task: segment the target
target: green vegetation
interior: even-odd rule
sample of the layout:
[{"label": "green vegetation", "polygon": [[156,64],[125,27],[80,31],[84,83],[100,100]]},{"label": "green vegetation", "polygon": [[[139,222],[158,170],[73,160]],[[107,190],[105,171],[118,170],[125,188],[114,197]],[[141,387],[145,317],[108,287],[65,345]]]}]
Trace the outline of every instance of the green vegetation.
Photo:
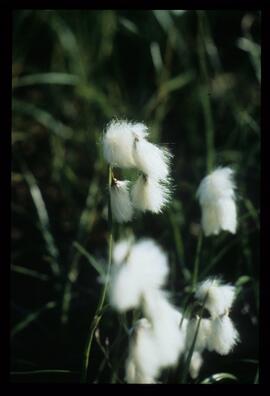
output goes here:
[{"label": "green vegetation", "polygon": [[[16,382],[80,382],[86,343],[89,336],[93,337],[90,351],[87,381],[91,383],[123,383],[128,341],[128,330],[134,319],[129,315],[118,316],[104,300],[104,280],[107,272],[108,242],[111,237],[107,221],[108,170],[102,154],[101,140],[104,127],[113,117],[145,122],[150,128],[150,140],[166,144],[174,154],[173,167],[174,191],[172,203],[162,215],[147,214],[126,225],[114,225],[115,239],[132,233],[138,238],[145,236],[154,238],[169,254],[171,270],[169,286],[177,306],[184,308],[195,284],[211,275],[222,275],[225,281],[236,284],[238,296],[231,315],[241,336],[241,342],[232,354],[225,357],[209,353],[197,381],[191,380],[181,366],[164,377],[164,382],[180,383],[182,377],[189,383],[259,383],[258,358],[259,263],[260,210],[259,206],[260,160],[260,35],[261,12],[257,11],[159,11],[16,10],[13,17],[12,147],[13,151],[12,187],[11,346],[11,381]],[[195,196],[196,189],[207,172],[219,165],[231,165],[235,171],[237,188],[238,228],[236,236],[224,232],[216,237],[200,238],[200,208]]]}]

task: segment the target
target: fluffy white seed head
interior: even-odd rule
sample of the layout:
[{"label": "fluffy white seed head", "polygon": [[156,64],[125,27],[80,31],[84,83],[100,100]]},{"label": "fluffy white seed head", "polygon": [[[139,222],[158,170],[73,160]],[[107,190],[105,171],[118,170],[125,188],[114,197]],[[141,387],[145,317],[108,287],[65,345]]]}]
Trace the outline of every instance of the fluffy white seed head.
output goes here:
[{"label": "fluffy white seed head", "polygon": [[189,371],[192,379],[196,379],[198,377],[201,367],[203,363],[203,359],[201,353],[197,352],[199,351],[194,351],[191,359]]},{"label": "fluffy white seed head", "polygon": [[150,177],[144,175],[140,175],[133,187],[131,191],[131,197],[134,208],[143,212],[148,211],[155,213],[159,213],[162,211],[169,201],[170,196],[170,192],[169,183],[165,184],[158,181]]},{"label": "fluffy white seed head", "polygon": [[162,287],[166,280],[169,270],[167,257],[163,250],[151,239],[144,239],[131,246],[129,241],[123,241],[116,244],[113,253],[113,258],[116,258],[116,263],[114,263],[112,273],[110,285],[110,297],[111,305],[120,312],[122,312],[137,307],[140,303],[144,292]]},{"label": "fluffy white seed head", "polygon": [[232,305],[235,298],[235,287],[229,284],[223,285],[219,279],[215,278],[208,278],[208,279],[200,283],[195,294],[195,297],[202,302],[203,302],[206,296],[206,293],[208,293],[207,299],[205,303],[205,306],[209,311],[213,319],[223,314],[224,315],[228,311],[229,311]]},{"label": "fluffy white seed head", "polygon": [[134,123],[125,121],[121,121],[113,120],[107,125],[106,130],[103,137],[103,151],[105,159],[109,163],[113,166],[127,168],[136,166],[133,155],[135,139],[143,139],[147,134],[147,127],[142,123]]},{"label": "fluffy white seed head", "polygon": [[[209,338],[211,335],[211,320],[203,318],[202,317],[200,324],[199,329],[196,340],[194,350],[195,350],[201,353],[202,351],[208,347],[208,342]],[[189,349],[192,345],[196,331],[199,319],[198,317],[195,318],[190,320],[187,325],[187,333],[186,344]]]},{"label": "fluffy white seed head", "polygon": [[172,156],[168,150],[164,148],[159,148],[157,145],[153,144],[142,138],[136,138],[134,146],[134,158],[137,168],[141,170],[145,174],[157,180],[163,180],[167,178],[169,174],[170,168],[170,160]]},{"label": "fluffy white seed head", "polygon": [[227,167],[222,168],[220,167],[204,178],[200,184],[197,192],[197,196],[201,205],[207,204],[211,204],[213,201],[217,201],[218,199],[223,198],[234,199],[235,195],[234,193],[235,185],[233,179],[233,171],[231,168]]},{"label": "fluffy white seed head", "polygon": [[114,265],[120,264],[124,262],[122,261],[126,261],[131,249],[132,245],[132,239],[130,238],[128,239],[124,239],[116,243],[115,244],[113,250],[113,261]]},{"label": "fluffy white seed head", "polygon": [[132,276],[134,275],[130,267],[125,264],[114,266],[112,272],[109,293],[110,302],[111,306],[121,313],[139,306],[141,297],[141,289],[138,284],[138,280]]},{"label": "fluffy white seed head", "polygon": [[114,180],[113,184],[111,187],[110,192],[111,206],[113,218],[119,223],[127,222],[131,220],[133,216],[133,207],[130,198],[128,186],[129,186],[129,181],[124,181]]},{"label": "fluffy white seed head", "polygon": [[132,337],[130,341],[129,350],[129,354],[126,365],[126,381],[129,383],[155,383],[160,371],[160,365],[158,360],[156,356],[156,342],[152,332],[152,327],[150,323],[147,319],[143,318],[136,323],[134,331]]},{"label": "fluffy white seed head", "polygon": [[168,367],[176,365],[181,354],[184,348],[185,338],[184,332],[180,327],[180,323],[182,316],[180,312],[170,303],[165,293],[160,290],[149,290],[143,294],[143,310],[145,315],[153,326],[153,333],[157,343],[156,354],[162,368]]},{"label": "fluffy white seed head", "polygon": [[235,328],[233,323],[230,318],[226,315],[223,316],[212,321],[212,329],[211,336],[209,339],[209,350],[214,350],[218,353],[222,355],[226,355],[231,352],[233,348],[239,340],[239,334]]},{"label": "fluffy white seed head", "polygon": [[206,236],[213,235],[217,235],[222,230],[228,231],[232,233],[236,233],[237,221],[237,214],[235,200],[235,185],[233,179],[233,171],[229,168],[219,168],[203,179],[197,191],[197,197],[200,203],[202,211],[202,226]]}]

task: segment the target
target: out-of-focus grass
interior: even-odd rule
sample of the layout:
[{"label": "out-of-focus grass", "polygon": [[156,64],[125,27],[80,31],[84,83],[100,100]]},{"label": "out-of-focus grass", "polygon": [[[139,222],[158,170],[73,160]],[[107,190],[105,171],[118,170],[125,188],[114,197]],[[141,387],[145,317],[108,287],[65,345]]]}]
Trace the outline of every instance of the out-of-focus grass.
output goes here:
[{"label": "out-of-focus grass", "polygon": [[[149,214],[137,218],[129,225],[115,227],[115,238],[130,234],[153,237],[168,251],[171,265],[170,289],[174,291],[175,303],[183,308],[189,295],[194,278],[199,281],[210,275],[223,275],[225,280],[237,284],[238,298],[232,315],[241,335],[242,342],[227,359],[210,355],[197,382],[210,384],[235,377],[239,383],[258,383],[257,364],[238,363],[239,359],[257,359],[258,347],[259,244],[260,118],[260,13],[256,11],[143,11],[19,10],[14,12],[13,35],[13,112],[12,133],[13,157],[12,180],[12,361],[11,368],[13,381],[22,381],[23,376],[15,373],[29,370],[29,365],[38,370],[67,370],[61,374],[61,381],[78,381],[80,368],[89,325],[94,315],[104,278],[108,232],[106,215],[107,171],[102,155],[101,136],[106,123],[113,117],[145,121],[150,128],[151,140],[168,145],[174,155],[173,167],[174,189],[173,200],[165,214],[157,216]],[[204,238],[195,275],[194,266],[199,233],[200,210],[195,198],[196,187],[209,169],[219,165],[232,165],[236,174],[239,226],[235,236],[224,233],[215,238]],[[124,364],[128,337],[114,312],[107,307],[98,328],[99,336],[93,339],[88,380],[92,382],[122,382],[124,377]],[[42,380],[57,381],[57,371],[51,376],[42,371]],[[174,382],[180,382],[180,367],[175,372]],[[128,317],[120,320],[128,327],[133,321]],[[53,302],[55,309],[44,309],[49,305]]]}]

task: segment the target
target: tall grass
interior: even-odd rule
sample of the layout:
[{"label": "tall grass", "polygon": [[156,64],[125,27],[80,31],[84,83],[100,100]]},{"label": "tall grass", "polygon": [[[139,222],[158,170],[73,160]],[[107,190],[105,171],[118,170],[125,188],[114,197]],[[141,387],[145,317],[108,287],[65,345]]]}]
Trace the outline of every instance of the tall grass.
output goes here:
[{"label": "tall grass", "polygon": [[[147,215],[130,225],[114,227],[115,238],[128,235],[153,237],[168,251],[173,274],[170,280],[176,304],[184,309],[194,286],[210,274],[223,275],[224,279],[237,285],[238,297],[233,314],[243,341],[228,358],[210,357],[196,382],[207,384],[223,381],[258,384],[258,322],[260,209],[259,205],[260,157],[260,13],[256,11],[147,11],[19,10],[14,13],[13,33],[12,136],[13,159],[12,172],[12,290],[11,303],[12,327],[12,380],[20,381],[123,382],[123,371],[128,339],[127,332],[133,321],[129,314],[120,318],[105,304],[107,268],[111,261],[112,233],[107,221],[107,169],[102,155],[101,140],[103,127],[113,117],[144,121],[150,128],[152,141],[166,144],[174,154],[173,171],[174,193],[170,208],[161,216]],[[232,165],[236,174],[239,227],[235,237],[224,233],[215,238],[202,238],[200,227],[200,211],[195,195],[198,184],[208,171],[219,165]],[[185,365],[181,362],[169,381],[179,383],[183,374],[186,382],[194,383],[182,369]]]}]

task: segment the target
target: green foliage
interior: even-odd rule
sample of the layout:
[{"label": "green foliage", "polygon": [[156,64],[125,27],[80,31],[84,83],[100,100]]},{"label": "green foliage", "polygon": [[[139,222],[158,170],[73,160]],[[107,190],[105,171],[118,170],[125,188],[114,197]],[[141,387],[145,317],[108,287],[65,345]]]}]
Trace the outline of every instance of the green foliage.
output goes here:
[{"label": "green foliage", "polygon": [[[107,222],[107,167],[102,155],[101,138],[105,125],[114,117],[142,121],[149,125],[151,141],[166,144],[174,154],[173,166],[174,194],[169,208],[160,216],[148,214],[137,218],[128,226],[117,225],[114,230],[116,238],[130,234],[153,237],[169,252],[172,277],[170,284],[177,306],[184,308],[195,283],[210,275],[222,275],[226,281],[237,285],[238,298],[233,314],[242,339],[234,354],[223,360],[216,357],[208,359],[197,382],[207,384],[228,380],[243,383],[258,383],[259,373],[256,365],[235,364],[236,359],[257,359],[258,347],[259,244],[260,122],[260,13],[256,11],[191,11],[169,10],[129,11],[99,10],[16,10],[13,21],[12,142],[13,154],[12,177],[12,380],[18,382],[37,377],[33,370],[29,375],[29,366],[34,367],[41,381],[78,381],[86,339],[103,289],[101,283],[106,278],[108,229]],[[236,171],[237,201],[239,223],[236,236],[223,233],[216,237],[203,238],[202,246],[198,245],[200,230],[200,208],[194,196],[199,183],[209,170],[219,165],[231,165]],[[92,335],[93,339],[88,371],[88,382],[122,382],[128,336],[123,325],[130,327],[133,319],[128,316],[120,319],[105,305],[106,313],[99,316]],[[180,363],[171,382],[179,382],[183,368]]]}]

